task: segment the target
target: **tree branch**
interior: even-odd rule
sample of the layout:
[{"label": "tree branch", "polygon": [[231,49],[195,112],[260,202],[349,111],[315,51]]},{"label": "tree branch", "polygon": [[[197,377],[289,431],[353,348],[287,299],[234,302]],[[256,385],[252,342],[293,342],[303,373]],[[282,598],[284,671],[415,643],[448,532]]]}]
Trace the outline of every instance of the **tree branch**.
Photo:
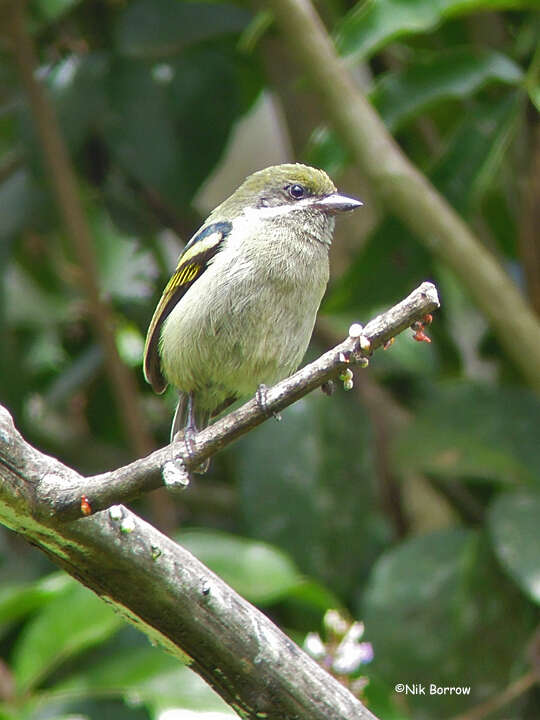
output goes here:
[{"label": "tree branch", "polygon": [[269,5],[283,34],[324,105],[327,117],[349,149],[356,163],[366,174],[387,209],[395,213],[417,236],[425,245],[454,271],[488,318],[501,344],[533,388],[540,392],[540,322],[494,256],[482,245],[462,219],[419,171],[410,163],[386,129],[383,122],[348,74],[312,5],[308,0],[270,0]]},{"label": "tree branch", "polygon": [[[142,493],[157,489],[164,484],[164,468],[179,464],[187,471],[196,467],[203,461],[286,407],[347,369],[439,306],[436,288],[430,283],[423,283],[404,300],[366,325],[360,338],[351,337],[293,375],[267,390],[263,408],[256,397],[199,433],[187,449],[183,442],[176,442],[121,468],[97,476],[85,478],[70,470],[67,476],[60,468],[42,475],[29,494],[28,501],[37,517],[55,516],[67,520],[79,518],[84,514],[105,509],[116,503],[129,501]],[[0,460],[8,461],[9,456],[0,446]],[[81,510],[81,499],[83,494],[88,503],[85,507],[86,513]],[[368,348],[361,348],[368,341]]]},{"label": "tree branch", "polygon": [[533,669],[528,672],[510,684],[499,693],[489,699],[485,702],[478,705],[453,718],[452,720],[480,720],[491,715],[514,700],[528,691],[539,682],[538,673],[537,669]]},{"label": "tree branch", "polygon": [[530,128],[529,166],[522,184],[523,206],[520,215],[519,244],[521,260],[530,301],[538,316],[540,316],[540,247],[538,241],[538,230],[540,223],[540,123],[535,117],[533,127]]},{"label": "tree branch", "polygon": [[179,658],[205,679],[243,718],[257,720],[377,720],[349,691],[306,655],[269,620],[184,549],[122,506],[70,523],[62,523],[52,518],[40,520],[30,514],[31,488],[39,483],[43,476],[56,474],[64,480],[78,482],[79,476],[72,470],[28,445],[18,433],[8,412],[0,406],[0,442],[2,449],[0,464],[0,521],[41,549],[56,563],[115,607],[126,619]]},{"label": "tree branch", "polygon": [[[436,287],[425,282],[404,300],[363,327],[352,326],[350,337],[293,376],[267,390],[264,406],[254,399],[199,433],[189,454],[182,442],[173,444],[121,469],[93,478],[83,478],[77,472],[29,445],[16,430],[8,410],[0,407],[0,521],[36,545],[72,575],[116,607],[128,619],[199,673],[243,718],[279,720],[377,720],[347,689],[307,656],[272,623],[185,550],[119,504],[91,517],[81,518],[81,494],[88,495],[91,510],[104,508],[120,499],[128,499],[163,484],[163,468],[180,456],[189,469],[315,388],[349,369],[391,338],[439,307]],[[65,522],[74,515],[80,518],[73,522]]]}]

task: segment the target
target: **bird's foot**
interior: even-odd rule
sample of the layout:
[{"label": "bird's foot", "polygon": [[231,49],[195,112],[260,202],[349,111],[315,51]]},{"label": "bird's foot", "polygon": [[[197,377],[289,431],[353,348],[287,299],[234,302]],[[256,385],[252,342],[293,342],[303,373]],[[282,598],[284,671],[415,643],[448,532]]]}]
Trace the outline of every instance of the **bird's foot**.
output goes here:
[{"label": "bird's foot", "polygon": [[258,405],[262,412],[268,417],[273,417],[277,422],[281,421],[281,415],[278,413],[268,408],[267,397],[267,388],[265,384],[260,384],[257,389],[255,397]]},{"label": "bird's foot", "polygon": [[[196,427],[191,426],[187,426],[182,433],[182,439],[186,447],[188,458],[192,461],[196,453],[195,440],[198,431],[197,431]],[[208,470],[210,466],[210,459],[208,458],[193,468],[193,472],[200,474],[205,474]]]}]

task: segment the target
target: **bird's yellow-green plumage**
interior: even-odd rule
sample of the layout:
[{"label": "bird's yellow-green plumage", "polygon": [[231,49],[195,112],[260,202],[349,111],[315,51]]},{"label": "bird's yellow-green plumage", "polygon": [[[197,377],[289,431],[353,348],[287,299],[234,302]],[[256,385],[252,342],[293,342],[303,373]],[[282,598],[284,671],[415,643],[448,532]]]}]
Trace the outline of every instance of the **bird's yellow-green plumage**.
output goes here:
[{"label": "bird's yellow-green plumage", "polygon": [[331,195],[337,189],[326,173],[319,169],[299,164],[284,164],[267,168],[251,175],[239,187],[236,192],[215,209],[208,218],[208,222],[235,214],[243,207],[250,203],[254,203],[272,189],[282,193],[284,186],[298,184],[306,188],[312,197]]},{"label": "bird's yellow-green plumage", "polygon": [[339,195],[328,175],[321,170],[298,164],[287,164],[264,169],[248,177],[232,195],[214,210],[186,247],[155,311],[146,340],[144,366],[146,378],[157,392],[163,391],[168,383],[175,385],[181,394],[172,434],[185,422],[193,429],[196,424],[205,425],[211,417],[237,398],[254,392],[259,384],[272,384],[294,371],[305,353],[328,278],[328,252],[333,232],[335,214],[359,206],[359,201]]}]

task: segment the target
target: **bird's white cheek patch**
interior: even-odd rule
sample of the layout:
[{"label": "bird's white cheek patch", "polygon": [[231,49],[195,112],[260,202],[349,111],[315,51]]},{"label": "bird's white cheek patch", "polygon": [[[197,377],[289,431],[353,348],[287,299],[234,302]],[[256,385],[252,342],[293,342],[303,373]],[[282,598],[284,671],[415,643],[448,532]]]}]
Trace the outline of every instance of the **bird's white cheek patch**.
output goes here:
[{"label": "bird's white cheek patch", "polygon": [[286,204],[277,206],[253,208],[245,208],[243,215],[250,220],[260,220],[286,216],[297,211],[311,207],[313,202],[312,198],[306,198],[303,200],[297,201],[293,204]]}]

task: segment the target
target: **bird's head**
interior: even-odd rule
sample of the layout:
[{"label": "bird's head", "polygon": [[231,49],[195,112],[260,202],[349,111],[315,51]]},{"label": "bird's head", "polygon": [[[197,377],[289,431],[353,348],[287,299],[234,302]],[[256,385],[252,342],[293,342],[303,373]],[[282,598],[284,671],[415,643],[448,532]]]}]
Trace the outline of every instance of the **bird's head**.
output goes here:
[{"label": "bird's head", "polygon": [[265,168],[249,176],[230,197],[217,208],[212,215],[232,219],[246,213],[254,218],[294,218],[299,212],[330,215],[353,210],[363,204],[357,199],[340,194],[327,174],[322,170],[300,164],[284,164]]}]

